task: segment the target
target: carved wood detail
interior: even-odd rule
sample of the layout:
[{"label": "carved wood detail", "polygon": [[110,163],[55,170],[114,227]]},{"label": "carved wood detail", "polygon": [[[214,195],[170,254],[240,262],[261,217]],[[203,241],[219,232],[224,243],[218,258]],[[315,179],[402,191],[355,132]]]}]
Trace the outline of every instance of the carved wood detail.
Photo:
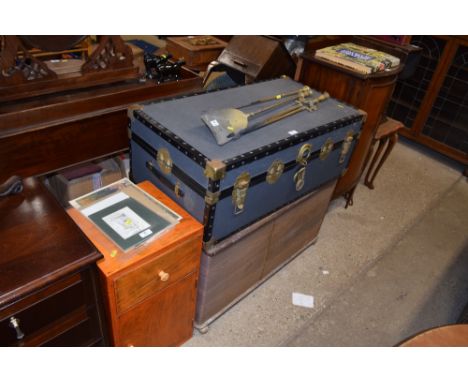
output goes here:
[{"label": "carved wood detail", "polygon": [[46,64],[32,56],[25,47],[17,36],[4,36],[1,46],[0,55],[0,86],[5,86],[18,85],[34,81],[54,79],[58,77],[53,71],[48,68]]},{"label": "carved wood detail", "polygon": [[133,65],[133,55],[130,47],[126,45],[120,36],[102,36],[98,46],[88,59],[86,63],[82,66],[81,71],[83,74],[123,68],[131,68]]},{"label": "carved wood detail", "polygon": [[[59,74],[50,69],[44,61],[34,57],[27,49],[27,44],[22,45],[21,36],[0,36],[0,102],[33,97],[41,95],[114,83],[138,78],[138,68],[133,65],[133,55],[130,47],[126,46],[122,39],[118,36],[102,36],[96,49],[81,67],[80,72],[76,71],[65,75]],[[59,51],[54,53],[60,55]]]}]

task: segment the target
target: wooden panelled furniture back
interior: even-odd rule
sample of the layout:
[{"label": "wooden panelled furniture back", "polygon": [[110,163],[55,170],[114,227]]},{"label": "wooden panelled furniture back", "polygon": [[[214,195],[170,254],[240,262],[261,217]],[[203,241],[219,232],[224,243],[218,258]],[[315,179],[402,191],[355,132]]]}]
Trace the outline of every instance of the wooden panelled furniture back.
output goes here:
[{"label": "wooden panelled furniture back", "polygon": [[127,150],[129,145],[127,108],[134,103],[200,90],[202,86],[202,78],[183,68],[181,81],[161,84],[149,81],[142,83],[137,80],[64,92],[25,99],[0,103],[0,184],[14,174],[22,177],[35,176],[54,171],[67,166]]},{"label": "wooden panelled furniture back", "polygon": [[[23,193],[0,198],[0,346],[35,346],[42,345],[73,346],[105,344],[101,306],[94,266],[95,262],[102,257],[88,241],[45,187],[38,181],[28,177],[25,182]],[[24,334],[24,338],[17,338],[12,322],[18,323],[20,329]]]},{"label": "wooden panelled furniture back", "polygon": [[182,344],[192,336],[196,297],[196,289],[201,251],[203,226],[195,220],[179,206],[150,183],[145,181],[138,186],[182,216],[182,220],[172,229],[142,246],[126,252],[122,251],[89,221],[73,208],[67,211],[105,258],[98,263],[102,283],[104,287],[106,304],[111,330],[112,343],[117,346],[174,346]]}]

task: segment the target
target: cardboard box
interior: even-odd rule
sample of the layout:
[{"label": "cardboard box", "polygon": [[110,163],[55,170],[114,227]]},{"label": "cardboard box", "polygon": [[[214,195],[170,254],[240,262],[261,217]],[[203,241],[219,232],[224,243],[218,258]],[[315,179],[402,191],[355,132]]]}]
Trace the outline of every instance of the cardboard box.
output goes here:
[{"label": "cardboard box", "polygon": [[76,166],[63,170],[49,178],[49,186],[52,192],[63,206],[69,207],[69,201],[83,195],[110,184],[122,178],[123,178],[121,168],[118,162],[113,159],[108,159],[104,161]]}]

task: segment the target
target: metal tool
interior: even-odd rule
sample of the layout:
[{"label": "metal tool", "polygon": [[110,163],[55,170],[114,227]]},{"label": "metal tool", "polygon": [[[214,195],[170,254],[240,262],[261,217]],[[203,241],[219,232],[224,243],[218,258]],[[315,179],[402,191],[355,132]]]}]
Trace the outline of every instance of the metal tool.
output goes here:
[{"label": "metal tool", "polygon": [[305,86],[300,89],[294,91],[288,92],[283,93],[256,100],[248,104],[241,106],[237,107],[237,109],[245,108],[253,106],[262,103],[275,100],[279,100],[288,97],[295,95],[307,94],[308,93],[312,94],[312,91],[309,86]]},{"label": "metal tool", "polygon": [[[309,99],[305,97],[301,97],[295,100],[295,104],[291,107],[281,111],[249,126],[247,120],[247,126],[237,130],[231,131],[220,124],[217,126],[212,125],[210,128],[218,144],[223,145],[228,142],[243,135],[261,128],[276,122],[305,110],[311,112],[317,109],[317,104],[331,97],[326,92],[321,95],[313,99]],[[284,101],[280,104],[285,105]],[[263,108],[262,111],[266,111]]]},{"label": "metal tool", "polygon": [[[240,131],[240,136],[245,134],[256,130],[270,124],[274,123],[287,117],[291,116],[300,112],[306,110],[310,112],[316,110],[317,110],[317,104],[324,101],[330,97],[329,92],[325,92],[311,101],[304,98],[296,100],[296,105],[286,110],[280,112],[262,121],[251,126],[246,127],[245,129]],[[233,138],[235,134],[232,134],[227,137]]]},{"label": "metal tool", "polygon": [[[228,137],[240,135],[240,131],[247,129],[249,124],[249,120],[253,117],[266,112],[283,106],[292,101],[300,99],[304,99],[312,94],[312,90],[307,86],[293,92],[285,93],[257,100],[246,105],[241,106],[240,108],[248,107],[256,104],[278,99],[286,98],[286,99],[263,108],[247,113],[235,108],[230,108],[208,111],[201,116],[202,119],[212,132],[216,139],[219,145],[223,145],[229,141]],[[288,98],[288,97],[295,95],[297,96],[293,98]]]}]

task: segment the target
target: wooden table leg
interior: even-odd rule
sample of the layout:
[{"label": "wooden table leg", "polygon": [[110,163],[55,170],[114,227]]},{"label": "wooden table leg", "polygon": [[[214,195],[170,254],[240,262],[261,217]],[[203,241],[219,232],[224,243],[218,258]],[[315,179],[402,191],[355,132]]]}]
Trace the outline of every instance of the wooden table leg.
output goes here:
[{"label": "wooden table leg", "polygon": [[371,162],[365,178],[364,184],[370,189],[374,189],[374,187],[372,183],[373,182],[368,179],[372,179],[376,177],[372,175],[372,174],[374,167],[377,162],[378,158],[379,158],[384,147],[388,139],[388,137],[382,137],[379,141],[379,145],[377,150]]},{"label": "wooden table leg", "polygon": [[345,208],[346,210],[348,207],[349,206],[353,206],[354,202],[353,198],[355,190],[357,186],[356,184],[351,190],[347,192],[343,195],[346,201]]},{"label": "wooden table leg", "polygon": [[378,140],[374,139],[373,139],[368,152],[365,159],[362,169],[362,172],[363,174],[366,169],[374,152],[375,145]]},{"label": "wooden table leg", "polygon": [[[398,136],[397,132],[393,132],[388,138],[388,142],[389,141],[386,149],[372,176],[370,179],[369,184],[365,183],[370,189],[374,189],[374,187],[373,183],[380,169],[390,154],[398,140]],[[367,182],[367,178],[366,176],[366,180]]]}]

